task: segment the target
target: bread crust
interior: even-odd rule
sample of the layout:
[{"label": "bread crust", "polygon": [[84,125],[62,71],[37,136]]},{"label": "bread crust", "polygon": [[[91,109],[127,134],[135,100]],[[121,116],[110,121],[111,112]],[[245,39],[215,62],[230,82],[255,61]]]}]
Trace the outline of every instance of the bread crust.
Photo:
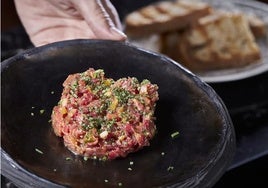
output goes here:
[{"label": "bread crust", "polygon": [[247,20],[243,14],[233,13],[219,13],[200,18],[197,24],[193,24],[188,30],[184,32],[178,43],[178,55],[175,59],[179,61],[191,70],[196,71],[200,71],[240,67],[248,64],[257,62],[261,57],[260,50],[250,29]]},{"label": "bread crust", "polygon": [[[218,9],[214,9],[208,4],[203,2],[195,3],[185,0],[177,0],[173,1],[164,1],[146,6],[128,15],[125,20],[126,26],[125,32],[134,41],[141,38],[146,39],[153,35],[157,37],[157,48],[160,52],[181,63],[194,72],[201,72],[209,70],[214,70],[225,69],[244,66],[252,63],[256,63],[261,57],[261,53],[258,45],[255,39],[266,35],[266,27],[264,22],[256,16],[248,13],[236,12],[228,12]],[[146,43],[144,39],[142,43]]]},{"label": "bread crust", "polygon": [[201,17],[210,14],[212,8],[207,4],[200,2],[194,4],[184,0],[177,0],[175,1],[165,1],[152,4],[137,10],[131,13],[126,17],[125,22],[125,32],[128,36],[133,37],[142,37],[157,33],[163,33],[169,31],[174,31],[183,29],[189,25],[189,24],[194,22]]},{"label": "bread crust", "polygon": [[263,21],[255,15],[251,14],[250,14],[246,16],[249,23],[250,28],[253,34],[256,38],[260,38],[265,36],[266,34],[266,27],[264,21]]}]

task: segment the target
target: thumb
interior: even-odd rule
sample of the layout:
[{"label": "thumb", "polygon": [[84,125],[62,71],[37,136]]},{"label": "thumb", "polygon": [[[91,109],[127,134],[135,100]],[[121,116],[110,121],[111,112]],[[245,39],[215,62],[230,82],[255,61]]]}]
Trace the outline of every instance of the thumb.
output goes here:
[{"label": "thumb", "polygon": [[126,40],[126,35],[120,30],[121,28],[121,24],[118,17],[117,13],[115,9],[109,0],[73,0],[73,2],[76,6],[77,10],[79,10],[81,14],[97,38],[115,40]]}]

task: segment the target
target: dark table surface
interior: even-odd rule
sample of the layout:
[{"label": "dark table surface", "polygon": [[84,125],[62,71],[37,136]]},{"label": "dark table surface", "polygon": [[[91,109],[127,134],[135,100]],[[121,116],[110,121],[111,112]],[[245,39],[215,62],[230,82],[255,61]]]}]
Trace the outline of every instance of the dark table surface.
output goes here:
[{"label": "dark table surface", "polygon": [[[267,175],[268,165],[268,85],[268,71],[261,74],[250,78],[237,81],[222,83],[212,83],[210,84],[223,100],[225,103],[233,121],[236,133],[237,144],[237,148],[235,156],[231,165],[227,171],[217,183],[214,187],[217,188],[233,186],[233,184],[238,185],[241,187],[245,186],[250,187],[268,187]],[[33,47],[27,35],[19,23],[15,26],[2,28],[1,33],[1,61],[16,54],[17,53],[28,48]],[[3,177],[1,178],[1,187],[15,187],[10,181]],[[122,0],[116,0],[118,5]],[[262,0],[263,2],[267,2],[266,0]]]}]

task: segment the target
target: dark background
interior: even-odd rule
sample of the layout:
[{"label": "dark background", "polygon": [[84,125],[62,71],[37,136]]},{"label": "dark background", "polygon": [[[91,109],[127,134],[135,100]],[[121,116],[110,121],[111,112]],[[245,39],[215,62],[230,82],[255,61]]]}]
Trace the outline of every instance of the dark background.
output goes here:
[{"label": "dark background", "polygon": [[[262,74],[244,80],[227,83],[214,84],[210,84],[224,101],[229,111],[235,127],[237,138],[237,152],[233,162],[227,171],[213,188],[227,187],[237,185],[240,187],[268,187],[268,177],[268,112],[268,72]],[[12,0],[1,0],[1,61],[16,54],[17,53],[28,48],[33,47],[19,20]],[[144,0],[140,1],[134,0],[111,0],[120,12],[120,16],[121,18],[127,14],[127,12],[133,10],[137,7],[147,4],[153,0]],[[14,187],[10,181],[2,177],[1,180],[1,187]],[[127,11],[123,11],[125,6],[131,7]],[[261,0],[265,3],[268,3],[268,0]]]}]

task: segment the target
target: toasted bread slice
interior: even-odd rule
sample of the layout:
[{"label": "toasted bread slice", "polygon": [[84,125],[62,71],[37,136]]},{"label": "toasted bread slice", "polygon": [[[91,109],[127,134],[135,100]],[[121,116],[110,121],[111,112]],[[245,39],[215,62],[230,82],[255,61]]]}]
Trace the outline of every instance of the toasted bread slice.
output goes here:
[{"label": "toasted bread slice", "polygon": [[149,5],[133,12],[128,15],[125,20],[125,32],[128,36],[133,37],[141,37],[148,36],[152,34],[161,33],[168,31],[172,31],[179,30],[187,26],[191,23],[197,20],[197,19],[210,13],[211,8],[208,4],[200,2],[191,3],[185,0],[178,0],[174,1],[164,1]]},{"label": "toasted bread slice", "polygon": [[200,18],[197,23],[192,25],[183,35],[178,44],[179,52],[176,59],[179,61],[191,70],[198,71],[229,68],[234,67],[238,67],[256,62],[261,57],[260,50],[250,29],[247,20],[243,14],[235,13],[224,13],[216,13]]},{"label": "toasted bread slice", "polygon": [[253,14],[248,14],[247,17],[251,31],[253,32],[253,34],[256,38],[260,38],[265,36],[266,34],[266,26],[263,20],[260,19],[260,18]]}]

